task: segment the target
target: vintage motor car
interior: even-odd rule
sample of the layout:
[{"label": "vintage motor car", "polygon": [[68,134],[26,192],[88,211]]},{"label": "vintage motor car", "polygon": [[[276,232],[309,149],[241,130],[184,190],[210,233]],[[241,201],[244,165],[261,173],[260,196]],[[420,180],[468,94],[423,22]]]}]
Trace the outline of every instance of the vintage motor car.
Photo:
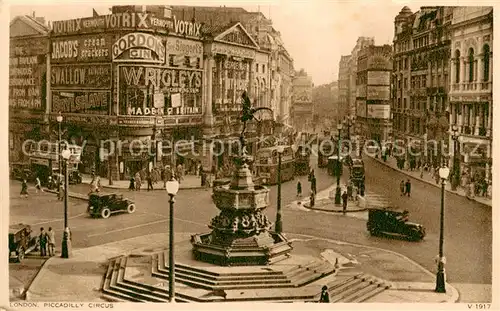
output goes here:
[{"label": "vintage motor car", "polygon": [[421,241],[426,235],[425,229],[422,225],[408,221],[409,213],[408,211],[389,207],[373,207],[369,209],[369,215],[367,223],[367,229],[371,235],[375,236],[383,234],[396,235],[402,236],[414,241]]},{"label": "vintage motor car", "polygon": [[109,218],[111,214],[125,212],[130,214],[135,212],[136,208],[134,202],[129,199],[125,198],[120,194],[110,193],[91,193],[89,195],[88,206],[87,211],[91,217],[101,217],[105,219]]},{"label": "vintage motor car", "polygon": [[23,224],[16,224],[9,227],[9,262],[11,258],[12,258],[20,262],[24,259],[25,255],[31,252],[38,250],[39,246],[38,239],[38,235],[34,234],[29,225]]},{"label": "vintage motor car", "polygon": [[25,179],[30,182],[35,180],[35,178],[36,178],[31,170],[29,165],[21,163],[22,164],[14,163],[16,164],[12,164],[10,174],[11,179],[22,181],[24,179]]}]

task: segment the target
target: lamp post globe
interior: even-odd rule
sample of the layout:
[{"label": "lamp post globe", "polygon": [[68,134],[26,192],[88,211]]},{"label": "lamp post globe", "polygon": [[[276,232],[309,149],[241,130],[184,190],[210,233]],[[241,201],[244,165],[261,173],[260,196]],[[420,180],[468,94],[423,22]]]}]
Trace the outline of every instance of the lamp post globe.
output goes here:
[{"label": "lamp post globe", "polygon": [[172,176],[171,180],[167,181],[165,187],[166,191],[169,196],[169,211],[170,209],[169,218],[169,301],[174,304],[175,301],[175,271],[174,248],[174,204],[175,200],[174,198],[177,193],[179,189],[179,182]]},{"label": "lamp post globe", "polygon": [[445,263],[445,259],[443,254],[444,252],[444,200],[446,179],[448,178],[450,171],[449,167],[444,166],[439,169],[438,173],[441,180],[441,198],[440,221],[440,234],[439,245],[438,266],[436,278],[436,286],[435,291],[439,293],[446,293],[445,282],[445,271],[444,267]]}]

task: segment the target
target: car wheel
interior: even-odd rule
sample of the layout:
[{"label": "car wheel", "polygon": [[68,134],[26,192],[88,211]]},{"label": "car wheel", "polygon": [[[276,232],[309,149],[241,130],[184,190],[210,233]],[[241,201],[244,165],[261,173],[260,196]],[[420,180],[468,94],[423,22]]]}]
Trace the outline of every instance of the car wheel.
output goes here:
[{"label": "car wheel", "polygon": [[18,262],[22,262],[23,259],[24,261],[25,253],[23,248],[19,248],[21,249],[18,252],[18,257],[17,255],[18,259],[17,257]]},{"label": "car wheel", "polygon": [[109,218],[111,214],[111,212],[109,208],[103,208],[101,212],[101,217],[105,219]]},{"label": "car wheel", "polygon": [[127,211],[129,214],[134,213],[136,209],[135,204],[129,204],[127,207]]}]

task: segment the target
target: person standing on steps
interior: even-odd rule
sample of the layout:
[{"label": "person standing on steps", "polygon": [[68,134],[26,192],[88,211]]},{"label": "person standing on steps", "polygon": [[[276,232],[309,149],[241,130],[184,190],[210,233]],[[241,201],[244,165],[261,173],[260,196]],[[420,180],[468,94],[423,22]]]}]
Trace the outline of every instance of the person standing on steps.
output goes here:
[{"label": "person standing on steps", "polygon": [[405,189],[406,193],[408,196],[409,197],[410,197],[411,191],[411,184],[410,179],[408,179],[405,185]]},{"label": "person standing on steps", "polygon": [[48,255],[50,256],[54,256],[55,254],[55,233],[54,231],[50,226],[47,233],[48,251]]},{"label": "person standing on steps", "polygon": [[329,303],[330,301],[328,290],[328,287],[326,285],[322,287],[322,289],[321,294],[319,302],[322,303]]}]

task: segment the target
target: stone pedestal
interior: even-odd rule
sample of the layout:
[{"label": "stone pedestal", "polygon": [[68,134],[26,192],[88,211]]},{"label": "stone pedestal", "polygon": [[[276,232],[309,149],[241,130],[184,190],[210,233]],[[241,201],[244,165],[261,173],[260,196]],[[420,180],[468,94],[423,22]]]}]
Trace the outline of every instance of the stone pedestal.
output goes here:
[{"label": "stone pedestal", "polygon": [[283,235],[269,231],[273,225],[262,211],[269,205],[269,191],[267,187],[254,185],[249,167],[252,158],[244,152],[242,156],[235,159],[236,170],[229,186],[215,187],[213,198],[216,205],[221,211],[217,216],[213,218],[209,226],[212,232],[192,236],[193,254],[197,260],[222,265],[263,265],[270,264],[289,257],[289,253],[292,249],[291,244]]}]

